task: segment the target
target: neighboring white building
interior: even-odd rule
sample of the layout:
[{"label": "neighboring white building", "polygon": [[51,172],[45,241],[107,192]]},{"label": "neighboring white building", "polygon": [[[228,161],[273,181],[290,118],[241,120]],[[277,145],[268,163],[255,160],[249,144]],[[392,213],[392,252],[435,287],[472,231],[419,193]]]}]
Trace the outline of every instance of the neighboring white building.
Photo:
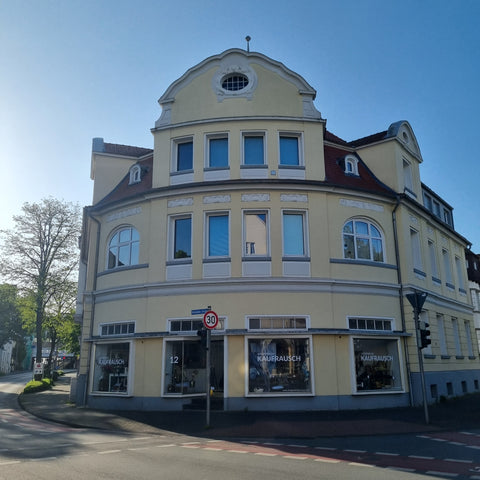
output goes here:
[{"label": "neighboring white building", "polygon": [[13,349],[16,342],[10,341],[0,348],[0,374],[7,374],[11,372],[12,366],[12,359]]},{"label": "neighboring white building", "polygon": [[480,347],[480,256],[468,250],[466,252],[468,280],[468,285],[473,307],[473,316],[477,340]]}]

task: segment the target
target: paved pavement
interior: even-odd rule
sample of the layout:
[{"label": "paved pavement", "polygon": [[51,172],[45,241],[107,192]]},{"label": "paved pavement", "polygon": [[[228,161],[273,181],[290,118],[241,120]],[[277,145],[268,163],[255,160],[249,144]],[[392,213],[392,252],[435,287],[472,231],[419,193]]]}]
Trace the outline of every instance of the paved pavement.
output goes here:
[{"label": "paved pavement", "polygon": [[76,406],[70,402],[70,382],[75,373],[68,373],[58,379],[52,389],[42,392],[19,395],[19,404],[28,412],[40,418],[74,427],[124,431],[135,433],[182,434],[215,438],[309,438],[339,436],[375,435],[430,432],[432,431],[480,428],[480,394],[474,394],[429,407],[430,424],[426,425],[423,408],[401,408],[369,411],[325,412],[210,412],[210,427],[206,428],[206,411],[156,412],[113,412],[97,410]]}]

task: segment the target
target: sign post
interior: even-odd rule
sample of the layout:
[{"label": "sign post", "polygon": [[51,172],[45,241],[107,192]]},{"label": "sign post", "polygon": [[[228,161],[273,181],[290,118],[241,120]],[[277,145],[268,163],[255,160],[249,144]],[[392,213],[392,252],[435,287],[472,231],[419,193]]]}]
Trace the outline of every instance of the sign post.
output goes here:
[{"label": "sign post", "polygon": [[210,427],[210,403],[211,377],[211,359],[210,355],[211,335],[211,330],[215,328],[218,324],[218,316],[213,310],[209,310],[204,314],[203,321],[204,325],[207,329],[206,344],[206,428]]}]

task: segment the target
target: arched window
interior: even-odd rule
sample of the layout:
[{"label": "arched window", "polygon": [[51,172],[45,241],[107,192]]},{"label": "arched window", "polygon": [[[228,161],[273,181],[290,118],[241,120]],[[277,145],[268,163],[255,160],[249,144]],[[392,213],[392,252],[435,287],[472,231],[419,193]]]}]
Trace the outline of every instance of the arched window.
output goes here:
[{"label": "arched window", "polygon": [[345,159],[345,172],[346,174],[358,176],[359,175],[358,170],[358,158],[352,155],[348,155]]},{"label": "arched window", "polygon": [[384,251],[383,238],[379,229],[370,221],[363,219],[355,219],[347,222],[343,228],[343,238],[344,258],[349,259],[364,260],[368,260],[376,262],[384,262]]},{"label": "arched window", "polygon": [[134,227],[125,227],[115,232],[109,243],[108,254],[108,269],[112,269],[120,267],[138,264],[139,256],[139,233]]},{"label": "arched window", "polygon": [[141,181],[141,168],[139,165],[135,165],[131,167],[130,172],[130,176],[129,185],[133,184],[138,183]]}]

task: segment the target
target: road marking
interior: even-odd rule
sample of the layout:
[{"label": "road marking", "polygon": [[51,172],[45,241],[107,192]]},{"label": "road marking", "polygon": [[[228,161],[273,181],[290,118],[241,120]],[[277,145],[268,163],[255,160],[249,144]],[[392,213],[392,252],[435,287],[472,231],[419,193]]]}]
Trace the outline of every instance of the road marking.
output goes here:
[{"label": "road marking", "polygon": [[287,447],[300,448],[307,448],[307,445],[303,445],[291,444],[287,444]]},{"label": "road marking", "polygon": [[309,457],[300,456],[296,456],[286,455],[282,457],[288,459],[301,460],[305,460]]},{"label": "road marking", "polygon": [[339,463],[341,462],[340,460],[332,459],[322,458],[318,458],[313,461],[315,461],[325,463]]},{"label": "road marking", "polygon": [[348,465],[353,466],[366,467],[370,468],[374,468],[375,466],[376,465],[372,465],[361,463],[353,462],[349,462]]},{"label": "road marking", "polygon": [[203,450],[212,451],[221,451],[224,449],[219,448],[209,447],[203,447]]},{"label": "road marking", "polygon": [[55,456],[51,456],[53,457],[46,457],[30,459],[29,461],[33,462],[37,462],[50,461],[56,460],[59,458]]},{"label": "road marking", "polygon": [[163,445],[157,445],[158,448],[176,447],[178,445],[174,444],[167,444]]},{"label": "road marking", "polygon": [[277,454],[271,453],[261,452],[257,452],[253,454],[259,456],[263,456],[272,457],[277,456]]},{"label": "road marking", "polygon": [[22,463],[19,461],[7,461],[5,462],[0,462],[0,466],[3,465],[9,465]]},{"label": "road marking", "polygon": [[434,460],[435,458],[436,457],[429,456],[411,455],[409,455],[408,458],[416,459],[427,460]]},{"label": "road marking", "polygon": [[100,455],[110,454],[117,453],[121,453],[121,450],[117,449],[118,450],[111,450],[96,452]]},{"label": "road marking", "polygon": [[338,449],[331,447],[326,447],[318,446],[314,448],[320,450],[332,451],[336,451]]},{"label": "road marking", "polygon": [[398,456],[401,454],[396,453],[382,452],[375,452],[376,455],[391,456]]},{"label": "road marking", "polygon": [[451,458],[445,458],[444,461],[455,462],[459,463],[463,463],[470,464],[474,462],[471,460],[453,459]]},{"label": "road marking", "polygon": [[234,453],[244,454],[248,453],[247,451],[239,450],[227,450],[227,452]]},{"label": "road marking", "polygon": [[347,449],[346,449],[343,451],[350,453],[365,453],[368,451],[364,450]]},{"label": "road marking", "polygon": [[459,474],[453,473],[442,472],[436,471],[426,471],[428,472],[424,472],[428,475],[437,475],[449,477],[454,478],[459,476]]}]

